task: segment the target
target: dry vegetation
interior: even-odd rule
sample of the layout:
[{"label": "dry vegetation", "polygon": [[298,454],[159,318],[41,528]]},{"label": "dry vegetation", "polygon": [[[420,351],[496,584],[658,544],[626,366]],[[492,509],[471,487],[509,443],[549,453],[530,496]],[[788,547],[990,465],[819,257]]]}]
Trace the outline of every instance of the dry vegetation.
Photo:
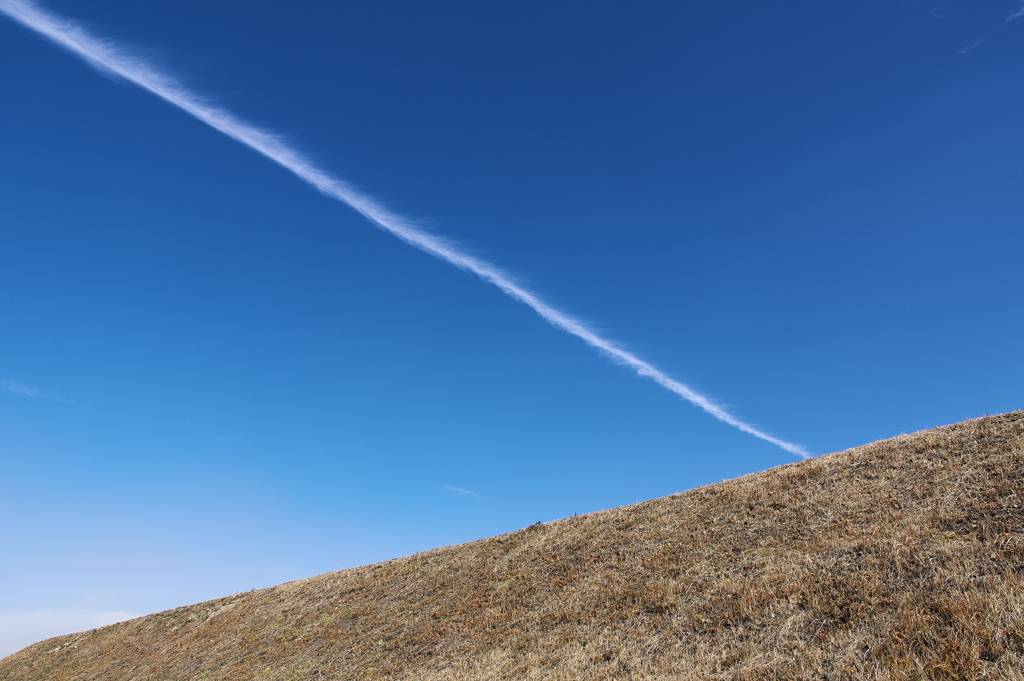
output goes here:
[{"label": "dry vegetation", "polygon": [[1024,411],[901,437],[640,504],[528,528],[502,536],[242,594],[36,644],[0,662],[0,679],[10,680],[373,679],[414,680],[519,679],[1024,679]]}]

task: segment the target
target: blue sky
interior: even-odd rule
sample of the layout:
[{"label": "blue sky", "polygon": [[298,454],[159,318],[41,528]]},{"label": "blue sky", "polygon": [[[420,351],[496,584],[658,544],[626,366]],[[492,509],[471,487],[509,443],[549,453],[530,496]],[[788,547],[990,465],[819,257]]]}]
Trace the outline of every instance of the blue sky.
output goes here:
[{"label": "blue sky", "polygon": [[[279,134],[319,165],[400,214],[506,270],[545,299],[765,432],[821,455],[897,434],[1022,407],[1024,143],[1018,116],[1024,105],[1024,21],[1017,1],[821,3],[545,2],[203,3],[57,2],[44,5],[148,61],[225,110]],[[100,73],[12,21],[0,24],[0,475],[0,654],[62,629],[87,628],[105,614],[142,613],[517,529],[525,525],[648,499],[796,460],[792,454],[731,428],[554,328],[489,284],[404,244],[270,162],[150,94]]]}]

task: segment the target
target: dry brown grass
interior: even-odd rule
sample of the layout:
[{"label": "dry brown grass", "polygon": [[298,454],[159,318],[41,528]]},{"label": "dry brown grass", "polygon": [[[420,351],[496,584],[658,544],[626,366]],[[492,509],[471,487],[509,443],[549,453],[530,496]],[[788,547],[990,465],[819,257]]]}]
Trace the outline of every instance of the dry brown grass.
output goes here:
[{"label": "dry brown grass", "polygon": [[194,605],[79,634],[43,641],[0,662],[0,679],[61,681],[73,679],[190,680],[379,679],[429,681],[480,679],[594,680],[599,679],[1024,679],[1024,412],[1015,412],[897,438],[644,503],[520,530],[511,534]]}]

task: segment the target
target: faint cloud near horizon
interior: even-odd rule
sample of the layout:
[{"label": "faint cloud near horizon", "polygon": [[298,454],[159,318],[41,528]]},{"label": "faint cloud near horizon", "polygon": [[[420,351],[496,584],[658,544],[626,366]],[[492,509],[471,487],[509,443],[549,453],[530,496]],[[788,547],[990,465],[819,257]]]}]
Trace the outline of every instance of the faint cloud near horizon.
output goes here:
[{"label": "faint cloud near horizon", "polygon": [[135,618],[140,615],[123,611],[51,610],[37,610],[33,611],[11,612],[0,611],[0,658],[5,657],[29,645],[52,637],[84,631]]},{"label": "faint cloud near horizon", "polygon": [[476,492],[462,488],[451,486],[442,486],[441,489],[444,490],[458,493],[463,495],[470,496],[477,499],[483,500],[484,498]]}]

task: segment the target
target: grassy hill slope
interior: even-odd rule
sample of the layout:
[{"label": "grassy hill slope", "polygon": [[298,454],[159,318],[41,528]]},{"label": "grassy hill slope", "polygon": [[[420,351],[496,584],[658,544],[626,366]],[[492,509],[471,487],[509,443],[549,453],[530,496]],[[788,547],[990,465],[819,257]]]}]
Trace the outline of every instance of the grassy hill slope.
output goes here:
[{"label": "grassy hill slope", "polygon": [[1024,412],[1014,412],[892,439],[636,505],[527,528],[510,534],[241,594],[39,643],[0,661],[0,680],[385,679],[426,681],[468,679],[1024,679]]}]

